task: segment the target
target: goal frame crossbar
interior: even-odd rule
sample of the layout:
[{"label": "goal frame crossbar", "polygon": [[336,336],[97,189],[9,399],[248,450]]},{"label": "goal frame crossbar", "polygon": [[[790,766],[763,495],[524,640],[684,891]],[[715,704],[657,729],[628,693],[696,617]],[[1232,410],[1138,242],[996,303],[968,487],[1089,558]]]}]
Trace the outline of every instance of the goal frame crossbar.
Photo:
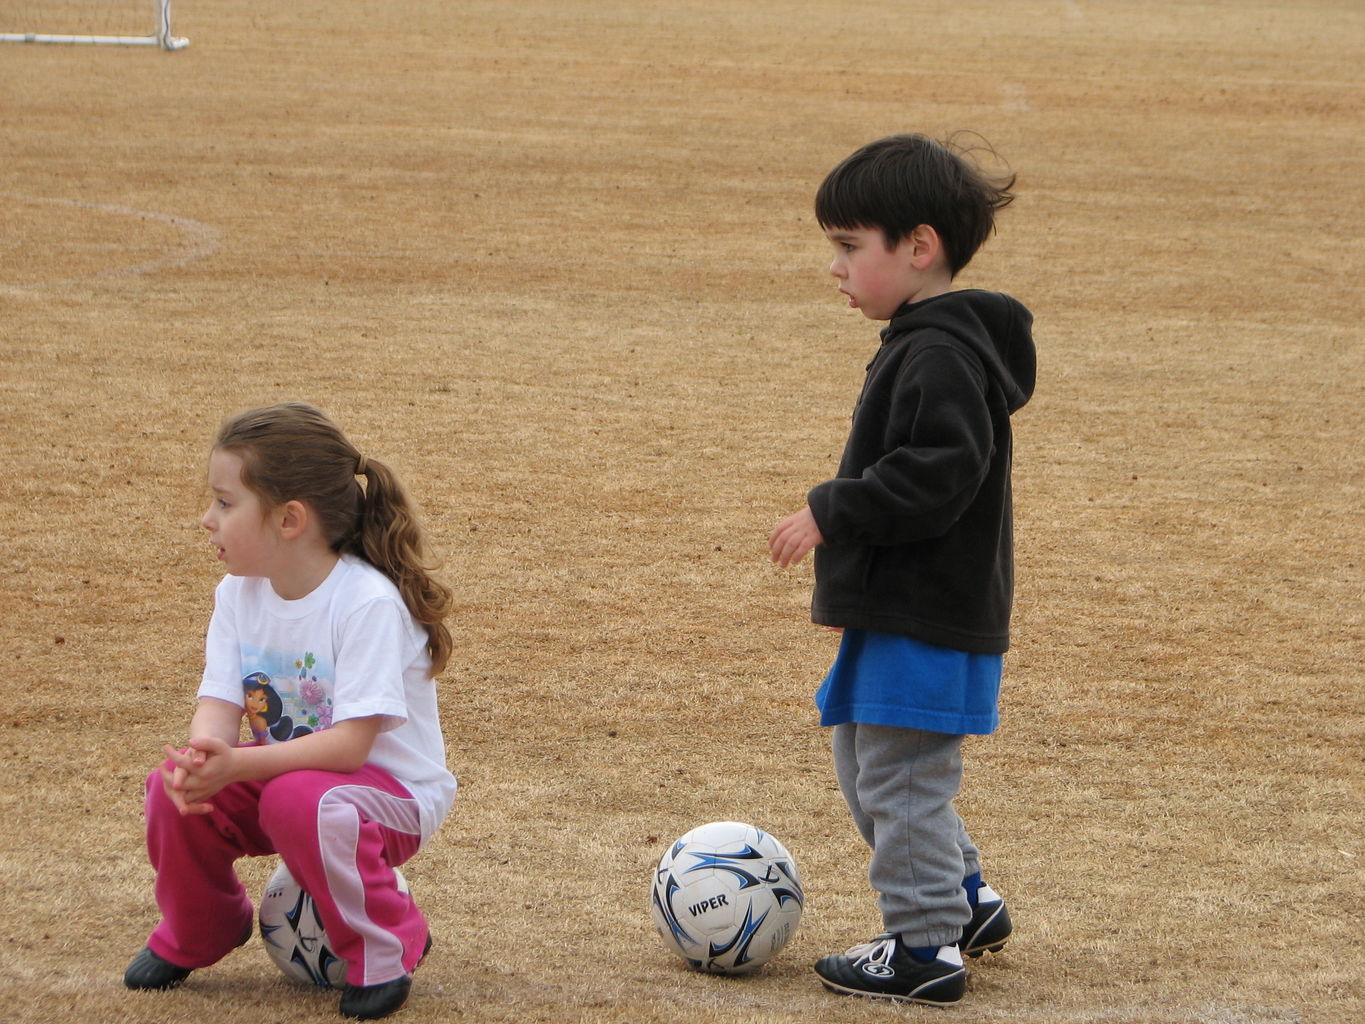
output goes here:
[{"label": "goal frame crossbar", "polygon": [[154,0],[156,16],[156,34],[146,36],[124,35],[84,35],[29,32],[0,32],[0,42],[12,42],[46,44],[141,46],[150,46],[169,51],[182,49],[189,45],[189,39],[172,35],[170,24],[171,0]]}]

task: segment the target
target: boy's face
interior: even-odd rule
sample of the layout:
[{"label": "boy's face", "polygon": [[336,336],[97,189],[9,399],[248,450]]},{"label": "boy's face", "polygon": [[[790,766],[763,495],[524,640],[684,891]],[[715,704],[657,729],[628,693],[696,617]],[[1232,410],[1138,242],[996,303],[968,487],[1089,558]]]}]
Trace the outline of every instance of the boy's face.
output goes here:
[{"label": "boy's face", "polygon": [[915,245],[911,237],[904,238],[894,247],[888,250],[883,232],[875,228],[829,228],[825,233],[836,252],[829,271],[839,283],[839,291],[848,297],[849,307],[858,309],[870,320],[889,320],[902,304],[922,296],[926,284],[925,273],[915,265]]}]

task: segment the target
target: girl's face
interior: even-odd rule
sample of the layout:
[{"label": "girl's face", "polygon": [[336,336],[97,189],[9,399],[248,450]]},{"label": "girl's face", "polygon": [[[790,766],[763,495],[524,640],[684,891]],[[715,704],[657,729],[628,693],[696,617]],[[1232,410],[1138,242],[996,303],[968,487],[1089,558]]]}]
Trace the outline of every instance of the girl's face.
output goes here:
[{"label": "girl's face", "polygon": [[259,498],[242,483],[242,461],[239,455],[215,449],[209,457],[208,482],[213,497],[200,523],[209,533],[218,558],[232,575],[268,577],[278,564],[280,552],[280,538]]}]

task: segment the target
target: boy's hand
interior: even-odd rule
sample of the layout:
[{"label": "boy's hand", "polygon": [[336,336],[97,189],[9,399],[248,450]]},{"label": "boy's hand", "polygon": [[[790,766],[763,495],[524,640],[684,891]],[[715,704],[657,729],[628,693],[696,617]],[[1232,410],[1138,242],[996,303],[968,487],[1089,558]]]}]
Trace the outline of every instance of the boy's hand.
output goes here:
[{"label": "boy's hand", "polygon": [[781,521],[770,534],[769,545],[771,561],[784,568],[797,563],[813,548],[825,541],[808,506]]}]

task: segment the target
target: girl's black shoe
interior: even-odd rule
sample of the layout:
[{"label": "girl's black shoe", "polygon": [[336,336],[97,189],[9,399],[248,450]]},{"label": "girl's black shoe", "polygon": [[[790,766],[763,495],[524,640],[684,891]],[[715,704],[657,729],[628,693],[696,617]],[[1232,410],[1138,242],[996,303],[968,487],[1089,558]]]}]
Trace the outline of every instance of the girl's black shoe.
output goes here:
[{"label": "girl's black shoe", "polygon": [[[164,990],[177,987],[192,973],[192,969],[178,966],[167,961],[145,946],[133,959],[125,971],[124,983],[127,988],[135,990]],[[249,923],[237,946],[243,946],[252,937],[254,925]]]},{"label": "girl's black shoe", "polygon": [[340,1013],[344,1017],[366,1020],[383,1018],[397,1011],[407,1001],[413,978],[406,974],[390,982],[369,986],[346,986],[340,1002]]},{"label": "girl's black shoe", "polygon": [[192,973],[191,969],[177,966],[161,958],[146,946],[131,961],[124,974],[124,983],[127,988],[135,990],[163,990],[177,987]]},{"label": "girl's black shoe", "polygon": [[[340,1002],[340,1014],[344,1017],[366,1020],[383,1018],[397,1011],[407,1000],[412,985],[412,975],[406,974],[392,981],[370,986],[346,986]],[[416,966],[420,965],[432,948],[432,940],[429,934],[426,940],[421,958]]]}]

